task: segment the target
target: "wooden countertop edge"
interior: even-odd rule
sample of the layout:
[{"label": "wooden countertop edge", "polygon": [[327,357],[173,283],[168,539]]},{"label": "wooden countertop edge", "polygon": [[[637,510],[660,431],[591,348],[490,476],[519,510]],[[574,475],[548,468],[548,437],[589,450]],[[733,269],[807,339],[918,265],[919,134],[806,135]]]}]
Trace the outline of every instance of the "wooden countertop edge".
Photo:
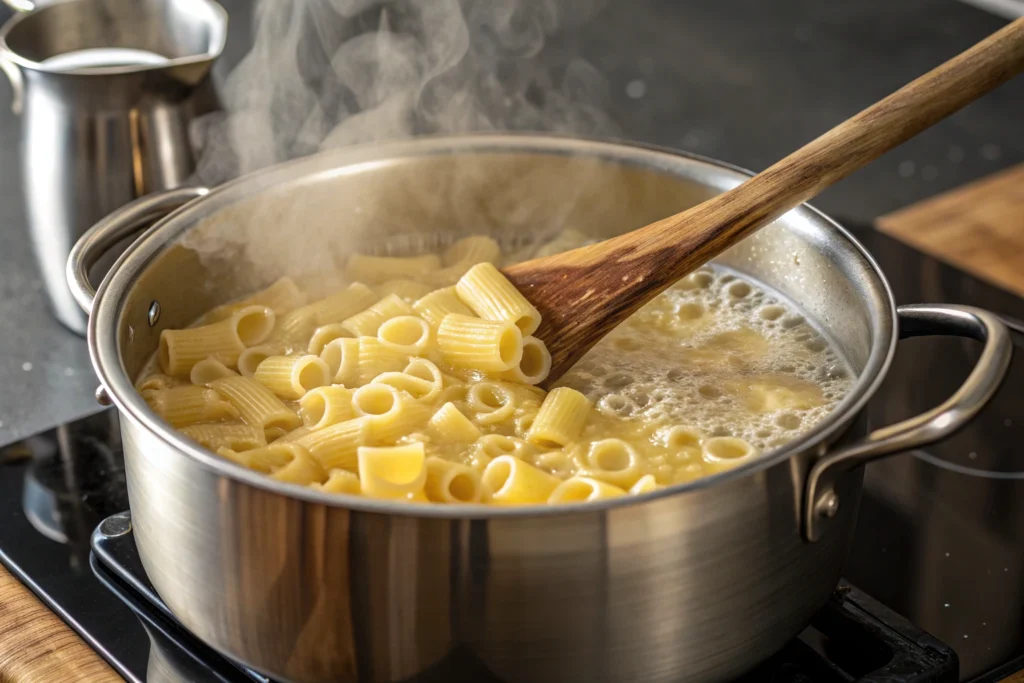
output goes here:
[{"label": "wooden countertop edge", "polygon": [[0,564],[0,681],[7,683],[78,683],[96,683],[119,682],[124,680],[84,640],[4,567]]}]

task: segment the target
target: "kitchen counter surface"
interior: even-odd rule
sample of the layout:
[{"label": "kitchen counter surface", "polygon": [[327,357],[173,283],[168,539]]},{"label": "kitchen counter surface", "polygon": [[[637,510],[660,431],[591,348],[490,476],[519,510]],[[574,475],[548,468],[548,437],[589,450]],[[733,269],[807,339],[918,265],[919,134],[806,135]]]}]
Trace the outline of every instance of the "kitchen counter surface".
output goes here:
[{"label": "kitchen counter surface", "polygon": [[[758,169],[1001,26],[1006,21],[954,0],[867,0],[857,3],[739,0],[717,3],[640,0],[630,3],[611,3],[576,36],[557,39],[555,54],[576,49],[609,78],[609,110],[623,138],[684,149]],[[0,384],[0,444],[96,409],[93,394],[96,385],[84,341],[63,329],[49,314],[27,237],[17,158],[18,120],[10,113],[10,88],[2,84],[0,92]],[[836,216],[864,221],[1024,160],[1024,130],[1020,114],[1024,101],[1024,79],[1017,79],[826,192],[815,204]],[[222,76],[245,49],[250,0],[222,0],[232,18],[228,51],[218,70]],[[10,11],[0,5],[0,18]]]}]

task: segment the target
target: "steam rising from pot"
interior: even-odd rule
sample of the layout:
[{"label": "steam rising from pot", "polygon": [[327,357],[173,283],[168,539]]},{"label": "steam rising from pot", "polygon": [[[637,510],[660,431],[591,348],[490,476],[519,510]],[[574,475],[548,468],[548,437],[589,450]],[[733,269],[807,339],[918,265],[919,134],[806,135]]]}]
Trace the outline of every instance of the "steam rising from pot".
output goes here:
[{"label": "steam rising from pot", "polygon": [[278,162],[336,147],[419,135],[487,131],[546,131],[608,137],[617,131],[603,110],[607,83],[594,67],[558,46],[544,47],[558,30],[570,34],[599,10],[606,0],[259,0],[255,8],[253,48],[227,79],[222,94],[225,110],[198,121],[195,140],[204,149],[197,174],[202,183],[214,184]]},{"label": "steam rising from pot", "polygon": [[[254,45],[221,88],[225,110],[201,119],[193,133],[202,151],[196,180],[209,186],[284,161],[322,151],[413,136],[498,131],[541,131],[601,137],[615,136],[617,128],[605,114],[606,82],[599,72],[563,45],[607,0],[260,0],[254,10]],[[416,253],[440,247],[431,237],[487,232],[508,243],[528,234],[539,239],[573,225],[575,207],[597,214],[620,199],[608,166],[596,174],[597,162],[587,157],[553,158],[540,165],[512,154],[500,161],[483,155],[463,154],[392,165],[384,172],[360,172],[337,182],[312,183],[280,193],[278,181],[188,231],[180,243],[198,257],[208,271],[230,273],[210,279],[206,289],[220,300],[255,289],[282,275],[303,277],[322,293],[337,285],[345,258],[352,250]]]}]

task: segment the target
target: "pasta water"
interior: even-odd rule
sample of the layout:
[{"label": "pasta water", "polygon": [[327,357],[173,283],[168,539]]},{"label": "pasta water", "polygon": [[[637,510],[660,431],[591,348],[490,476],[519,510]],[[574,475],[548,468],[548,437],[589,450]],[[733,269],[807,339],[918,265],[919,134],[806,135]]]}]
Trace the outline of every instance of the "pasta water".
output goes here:
[{"label": "pasta water", "polygon": [[288,277],[243,300],[218,307],[185,330],[163,330],[158,352],[137,384],[153,411],[202,446],[274,478],[335,493],[401,500],[504,505],[581,502],[646,492],[728,469],[792,440],[826,417],[851,387],[853,373],[829,342],[789,303],[731,271],[705,267],[664,292],[601,340],[549,393],[539,388],[551,366],[544,342],[532,335],[540,323],[540,313],[499,273],[501,263],[569,249],[585,243],[580,234],[568,230],[551,242],[505,253],[494,239],[480,235],[460,239],[440,253],[393,256],[354,254],[347,258],[337,290],[314,300]]}]

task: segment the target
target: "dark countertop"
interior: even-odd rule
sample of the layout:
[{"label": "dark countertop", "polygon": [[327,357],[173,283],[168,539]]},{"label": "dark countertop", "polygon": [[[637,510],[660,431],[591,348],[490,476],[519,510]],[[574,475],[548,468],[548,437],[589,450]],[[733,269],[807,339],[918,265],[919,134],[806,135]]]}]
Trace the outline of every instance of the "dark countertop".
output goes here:
[{"label": "dark countertop", "polygon": [[[839,4],[824,0],[733,0],[717,3],[670,0],[640,0],[611,3],[575,35],[555,39],[553,57],[577,51],[604,73],[609,83],[609,110],[623,138],[689,150],[755,169],[763,167],[868,104],[1003,25],[1006,21],[954,0],[870,0]],[[84,341],[63,329],[49,314],[27,238],[17,157],[18,121],[10,112],[10,88],[0,87],[0,383],[0,444],[95,409],[93,378]],[[814,204],[841,218],[865,220],[1024,160],[1024,78],[994,92],[826,192]],[[251,0],[222,0],[232,18],[228,50],[217,71],[222,76],[246,48]],[[0,18],[10,11],[0,5]]]}]

